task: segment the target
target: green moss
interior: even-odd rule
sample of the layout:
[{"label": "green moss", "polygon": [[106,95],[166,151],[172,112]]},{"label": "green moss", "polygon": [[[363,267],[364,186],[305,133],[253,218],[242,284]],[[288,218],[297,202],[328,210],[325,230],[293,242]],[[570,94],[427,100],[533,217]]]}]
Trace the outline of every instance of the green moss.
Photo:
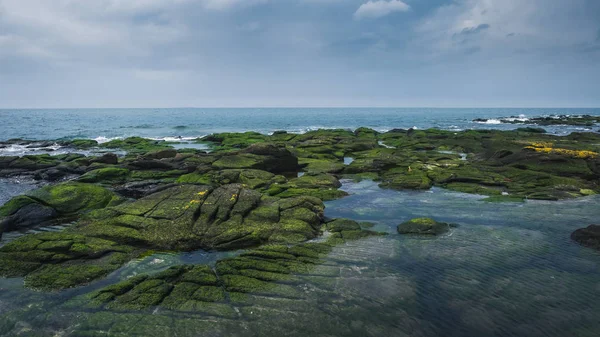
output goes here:
[{"label": "green moss", "polygon": [[86,173],[77,179],[81,182],[92,183],[122,183],[128,180],[130,170],[123,168],[111,167],[107,167],[91,171]]},{"label": "green moss", "polygon": [[28,274],[25,278],[25,286],[35,289],[46,290],[64,289],[85,284],[104,276],[118,267],[118,265],[104,265],[82,264],[68,266],[60,265],[46,265],[32,273]]},{"label": "green moss", "polygon": [[172,148],[168,145],[161,141],[152,140],[139,137],[130,137],[122,140],[120,139],[116,139],[105,143],[99,144],[99,147],[105,148],[116,149],[121,149],[127,151],[131,154],[142,154],[155,151]]},{"label": "green moss", "polygon": [[213,183],[213,182],[210,175],[197,173],[193,172],[195,173],[191,173],[180,176],[176,181],[177,183],[182,184],[188,184],[209,185]]},{"label": "green moss", "polygon": [[307,172],[320,173],[338,173],[342,171],[345,167],[342,161],[340,160],[315,159],[309,158],[304,158],[300,157],[299,160],[299,165],[303,167],[303,171]]},{"label": "green moss", "polygon": [[450,225],[446,223],[441,223],[429,218],[415,218],[398,225],[397,229],[400,234],[408,234],[431,235],[437,235],[445,233],[449,230]]},{"label": "green moss", "polygon": [[67,141],[65,145],[80,149],[87,149],[98,146],[98,142],[94,140],[88,139],[72,139],[74,140]]},{"label": "green moss", "polygon": [[30,204],[35,203],[34,200],[26,196],[17,196],[8,201],[7,203],[0,207],[0,217],[4,217],[9,216],[15,213],[20,209]]},{"label": "green moss", "polygon": [[235,169],[250,168],[254,168],[260,165],[260,160],[257,156],[249,154],[238,154],[234,155],[228,155],[221,158],[211,164],[216,168],[219,169]]},{"label": "green moss", "polygon": [[67,183],[44,187],[40,189],[29,192],[26,195],[31,198],[55,209],[60,213],[65,214],[87,211],[104,207],[113,200],[114,194],[108,190],[96,185],[70,182]]},{"label": "green moss", "polygon": [[324,189],[294,188],[290,188],[286,189],[280,186],[278,189],[271,189],[266,193],[282,198],[289,198],[303,196],[309,196],[318,198],[324,201],[335,200],[347,196],[348,194],[347,192],[335,189]]}]

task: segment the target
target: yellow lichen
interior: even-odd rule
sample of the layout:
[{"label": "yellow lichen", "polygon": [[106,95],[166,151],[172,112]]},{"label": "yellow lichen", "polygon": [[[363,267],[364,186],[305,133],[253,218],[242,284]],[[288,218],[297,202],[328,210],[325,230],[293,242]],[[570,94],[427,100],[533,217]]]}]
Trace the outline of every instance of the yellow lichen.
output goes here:
[{"label": "yellow lichen", "polygon": [[235,201],[238,195],[237,194],[233,194],[231,198],[230,197],[230,201]]},{"label": "yellow lichen", "polygon": [[585,150],[573,150],[561,148],[553,148],[553,143],[530,143],[532,144],[524,148],[527,149],[533,150],[540,153],[555,154],[563,155],[582,159],[595,158],[600,155],[596,152]]}]

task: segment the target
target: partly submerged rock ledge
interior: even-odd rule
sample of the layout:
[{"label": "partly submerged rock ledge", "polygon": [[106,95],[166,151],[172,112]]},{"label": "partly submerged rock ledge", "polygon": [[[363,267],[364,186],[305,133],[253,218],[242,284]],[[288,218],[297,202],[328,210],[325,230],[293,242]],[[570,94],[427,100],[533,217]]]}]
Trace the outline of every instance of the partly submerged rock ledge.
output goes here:
[{"label": "partly submerged rock ledge", "polygon": [[[220,299],[222,291],[229,293],[243,292],[235,280],[255,276],[258,281],[246,280],[251,284],[289,277],[280,270],[235,268],[246,264],[276,266],[301,257],[290,252],[291,247],[320,247],[303,243],[318,237],[325,231],[333,233],[322,247],[377,234],[363,229],[352,220],[323,218],[324,201],[344,197],[339,178],[378,180],[383,188],[422,190],[437,186],[457,191],[487,195],[494,201],[532,199],[556,200],[600,193],[600,134],[578,132],[562,138],[528,129],[512,131],[490,131],[394,130],[384,133],[365,128],[354,130],[321,130],[300,134],[282,132],[266,135],[251,132],[214,134],[198,140],[210,146],[211,153],[193,149],[172,149],[169,143],[134,137],[103,144],[80,140],[60,143],[66,147],[116,149],[128,154],[119,157],[112,153],[96,156],[74,154],[0,157],[0,177],[36,179],[47,186],[14,198],[0,208],[0,231],[20,231],[41,225],[74,222],[73,226],[63,232],[28,234],[0,247],[0,276],[23,277],[28,287],[49,290],[78,286],[103,277],[132,259],[152,251],[231,250],[246,248],[269,249],[276,262],[262,255],[260,261],[246,255],[218,264],[219,290],[206,290],[206,298]],[[170,303],[166,290],[180,289],[187,296],[196,287],[211,287],[215,284],[180,285],[189,273],[203,273],[195,267],[178,267],[177,275],[159,280],[141,277],[96,299],[107,305],[137,306]],[[399,226],[400,233],[439,234],[449,226],[433,222],[424,227]]]}]

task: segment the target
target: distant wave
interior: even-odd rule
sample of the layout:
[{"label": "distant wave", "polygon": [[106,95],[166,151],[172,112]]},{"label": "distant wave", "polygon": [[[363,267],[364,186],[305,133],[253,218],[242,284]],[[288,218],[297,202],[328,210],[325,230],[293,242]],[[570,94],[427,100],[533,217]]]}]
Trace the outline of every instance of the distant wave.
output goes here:
[{"label": "distant wave", "polygon": [[149,124],[139,124],[141,125],[127,126],[121,126],[118,128],[123,129],[130,129],[128,128],[135,129],[149,129],[156,128],[156,126]]},{"label": "distant wave", "polygon": [[185,137],[170,136],[164,137],[151,137],[148,139],[163,141],[172,142],[191,141],[192,141],[205,136],[206,135],[201,135],[203,136]]},{"label": "distant wave", "polygon": [[182,125],[177,125],[179,126],[175,126],[171,128],[178,130],[182,130],[188,128],[188,126]]},{"label": "distant wave", "polygon": [[119,139],[123,139],[123,137],[110,137],[98,136],[100,137],[92,138],[92,139],[96,141],[100,144],[108,142],[114,140]]}]

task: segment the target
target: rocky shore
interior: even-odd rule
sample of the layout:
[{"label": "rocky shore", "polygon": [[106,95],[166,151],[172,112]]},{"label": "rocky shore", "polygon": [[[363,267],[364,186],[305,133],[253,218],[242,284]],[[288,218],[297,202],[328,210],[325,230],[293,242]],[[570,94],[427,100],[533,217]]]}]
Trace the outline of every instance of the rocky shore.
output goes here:
[{"label": "rocky shore", "polygon": [[[228,316],[230,301],[243,301],[249,295],[274,294],[283,298],[294,298],[295,288],[278,286],[298,282],[300,275],[326,273],[319,262],[332,248],[360,238],[384,235],[352,220],[325,218],[323,201],[345,197],[346,192],[340,190],[340,179],[371,179],[390,189],[424,190],[436,186],[456,191],[486,195],[491,202],[520,201],[527,199],[556,200],[580,197],[600,193],[600,133],[578,133],[560,137],[526,129],[511,131],[491,131],[393,130],[383,133],[360,127],[356,130],[321,130],[300,134],[282,132],[266,135],[251,132],[214,134],[195,141],[207,145],[210,150],[174,149],[171,143],[134,137],[101,144],[88,140],[61,141],[60,146],[71,150],[94,149],[106,153],[90,156],[73,153],[0,157],[0,178],[37,180],[41,187],[12,199],[0,208],[0,233],[67,223],[74,224],[60,232],[27,234],[0,247],[0,277],[23,277],[26,287],[48,291],[77,287],[101,279],[133,259],[158,251],[230,251],[250,249],[239,256],[218,261],[215,268],[205,265],[180,265],[155,275],[142,275],[79,298],[91,306],[124,309],[136,309],[156,306],[179,311],[209,311]],[[454,226],[429,219],[417,219],[399,225],[398,233],[431,236],[444,233]],[[14,144],[44,146],[41,142],[13,140],[1,145]]]}]

